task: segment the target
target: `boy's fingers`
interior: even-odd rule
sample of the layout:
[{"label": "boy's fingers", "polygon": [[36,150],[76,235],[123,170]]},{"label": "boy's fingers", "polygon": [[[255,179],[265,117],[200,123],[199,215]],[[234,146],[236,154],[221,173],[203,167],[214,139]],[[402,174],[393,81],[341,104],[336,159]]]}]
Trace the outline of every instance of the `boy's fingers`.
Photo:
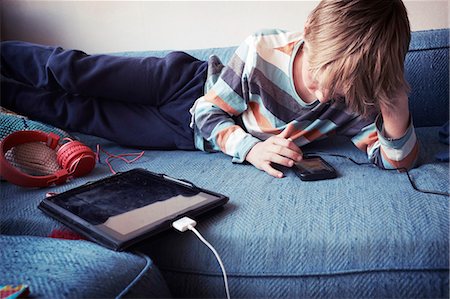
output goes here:
[{"label": "boy's fingers", "polygon": [[283,177],[283,173],[282,172],[275,169],[269,164],[271,163],[267,163],[262,167],[262,171],[263,170],[270,175],[277,178],[281,178]]},{"label": "boy's fingers", "polygon": [[[292,140],[280,138],[276,138],[273,140],[273,144],[279,147],[278,152],[280,154],[290,158],[296,159],[299,155],[302,156],[302,152],[299,146],[295,144]],[[275,153],[278,150],[274,150]]]},{"label": "boy's fingers", "polygon": [[302,152],[298,145],[294,143],[292,138],[290,137],[295,134],[297,130],[294,124],[290,123],[286,126],[286,128],[279,134],[275,136],[278,137],[282,139],[279,144],[289,148],[294,151],[300,154],[302,153]]},{"label": "boy's fingers", "polygon": [[[294,144],[295,148],[293,150],[291,147],[279,146],[273,150],[273,154],[278,155],[281,157],[284,157],[290,160],[300,161],[302,156],[301,150]],[[280,163],[277,161],[272,160],[272,162]]]},{"label": "boy's fingers", "polygon": [[292,167],[294,164],[294,160],[288,157],[277,154],[272,154],[269,161],[274,163],[288,167]]},{"label": "boy's fingers", "polygon": [[294,133],[296,129],[294,125],[295,124],[289,123],[283,131],[279,134],[277,136],[287,139],[288,138]]}]

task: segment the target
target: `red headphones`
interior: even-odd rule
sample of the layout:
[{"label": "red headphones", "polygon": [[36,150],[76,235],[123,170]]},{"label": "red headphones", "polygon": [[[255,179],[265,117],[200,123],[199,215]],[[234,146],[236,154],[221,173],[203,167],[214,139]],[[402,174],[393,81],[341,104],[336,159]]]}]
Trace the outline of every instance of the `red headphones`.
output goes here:
[{"label": "red headphones", "polygon": [[[0,175],[9,182],[20,186],[29,187],[46,187],[55,184],[62,184],[72,177],[79,177],[87,174],[91,172],[95,166],[95,154],[90,148],[78,141],[70,141],[61,145],[59,144],[60,136],[53,133],[47,133],[40,131],[16,131],[3,139],[0,143]],[[10,149],[16,146],[32,142],[43,142],[50,148],[54,150],[59,146],[56,154],[58,163],[61,168],[54,173],[49,175],[39,176],[33,176],[22,172],[8,162],[5,156]]]}]

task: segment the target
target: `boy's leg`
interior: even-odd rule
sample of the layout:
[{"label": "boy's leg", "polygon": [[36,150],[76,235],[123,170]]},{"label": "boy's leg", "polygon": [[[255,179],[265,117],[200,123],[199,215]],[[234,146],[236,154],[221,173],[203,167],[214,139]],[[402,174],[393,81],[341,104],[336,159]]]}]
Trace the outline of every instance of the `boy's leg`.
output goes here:
[{"label": "boy's leg", "polygon": [[[28,86],[10,79],[1,78],[1,92],[2,106],[40,121],[65,129],[102,137],[126,146],[160,149],[181,149],[190,150],[194,149],[193,132],[188,126],[188,111],[183,111],[186,125],[174,121],[161,113],[157,107],[138,104],[130,105],[124,102],[99,100],[95,98],[72,94],[62,91],[49,91]],[[181,108],[184,103],[180,103]]]},{"label": "boy's leg", "polygon": [[190,118],[189,109],[203,93],[207,64],[181,52],[174,52],[163,58],[130,58],[102,55],[90,56],[78,51],[65,51],[59,48],[48,47],[20,42],[3,42],[2,47],[2,103],[5,107],[36,119],[67,129],[95,135],[115,141],[123,145],[140,147],[194,149],[192,131],[189,126]]},{"label": "boy's leg", "polygon": [[162,105],[177,98],[177,94],[186,91],[192,84],[197,85],[199,80],[204,81],[204,75],[198,70],[206,63],[181,52],[172,52],[164,58],[146,57],[124,57],[109,55],[89,55],[83,52],[75,50],[65,50],[59,47],[52,47],[23,42],[8,41],[1,44],[1,68],[2,74],[24,84],[48,90],[63,90],[70,93],[99,98],[158,106]]}]

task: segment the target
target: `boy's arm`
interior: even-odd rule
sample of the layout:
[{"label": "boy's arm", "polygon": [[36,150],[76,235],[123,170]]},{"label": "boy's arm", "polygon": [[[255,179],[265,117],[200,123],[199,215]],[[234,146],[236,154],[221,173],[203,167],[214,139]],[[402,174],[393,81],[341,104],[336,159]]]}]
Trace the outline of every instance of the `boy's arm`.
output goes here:
[{"label": "boy's arm", "polygon": [[377,118],[374,124],[367,126],[357,135],[351,139],[359,149],[367,151],[369,159],[379,167],[387,169],[409,169],[413,167],[417,159],[419,150],[417,140],[409,111],[407,93],[401,92],[394,98],[392,107],[380,107],[381,113]]},{"label": "boy's arm", "polygon": [[394,97],[393,101],[393,105],[390,107],[386,107],[382,105],[380,108],[383,121],[383,133],[386,138],[394,139],[398,139],[402,137],[406,132],[410,122],[410,118],[407,93],[401,92]]},{"label": "boy's arm", "polygon": [[233,162],[240,163],[246,160],[258,168],[275,177],[283,177],[282,173],[271,166],[272,162],[289,167],[293,165],[293,160],[298,161],[301,157],[301,149],[291,140],[286,139],[292,129],[290,126],[278,135],[271,137],[264,142],[248,133],[233,120],[248,108],[248,84],[247,77],[256,61],[257,52],[254,46],[258,35],[252,35],[241,44],[217,80],[205,96],[201,97],[197,102],[194,109],[194,119],[195,125],[203,138],[207,140],[214,150],[219,150],[233,157]]},{"label": "boy's arm", "polygon": [[254,51],[252,48],[254,37],[250,36],[240,45],[227,65],[222,72],[217,80],[207,93],[197,101],[194,110],[194,119],[195,125],[203,138],[211,145],[213,150],[221,151],[233,157],[233,162],[242,163],[250,149],[260,140],[244,131],[242,127],[235,123],[235,119],[247,109],[247,96],[248,84],[246,78],[245,69],[251,61],[251,57]]},{"label": "boy's arm", "polygon": [[262,141],[243,130],[240,126],[236,125],[230,115],[238,116],[238,112],[233,108],[225,103],[223,99],[216,95],[213,89],[196,105],[195,122],[203,136],[207,140],[212,144],[214,149],[219,150],[233,157],[233,162],[241,163],[245,160],[252,164],[257,168],[266,172],[275,177],[283,178],[283,173],[272,166],[272,162],[289,167],[293,167],[294,161],[299,161],[302,157],[302,153],[299,147],[291,140],[287,139],[295,129],[292,125],[288,125],[280,134],[271,137],[264,141]]}]

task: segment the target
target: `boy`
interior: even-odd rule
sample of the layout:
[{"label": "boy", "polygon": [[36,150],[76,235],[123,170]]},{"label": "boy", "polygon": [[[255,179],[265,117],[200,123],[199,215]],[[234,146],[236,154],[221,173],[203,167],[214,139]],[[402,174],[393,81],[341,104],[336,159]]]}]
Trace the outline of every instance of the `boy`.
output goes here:
[{"label": "boy", "polygon": [[82,52],[15,42],[2,43],[2,106],[63,128],[104,137],[124,145],[149,148],[199,149],[206,151],[221,151],[233,157],[233,162],[241,163],[245,161],[275,177],[282,177],[283,173],[273,167],[273,163],[290,167],[302,158],[301,146],[331,134],[348,135],[357,147],[367,152],[370,161],[382,168],[409,168],[413,166],[418,154],[418,146],[408,109],[407,91],[408,85],[404,78],[403,65],[410,39],[410,29],[406,10],[401,0],[324,0],[311,12],[303,33],[272,31],[264,31],[251,36],[240,46],[225,68],[214,55],[206,63],[181,52],[173,52],[164,58],[130,58],[101,55],[90,56]]}]

